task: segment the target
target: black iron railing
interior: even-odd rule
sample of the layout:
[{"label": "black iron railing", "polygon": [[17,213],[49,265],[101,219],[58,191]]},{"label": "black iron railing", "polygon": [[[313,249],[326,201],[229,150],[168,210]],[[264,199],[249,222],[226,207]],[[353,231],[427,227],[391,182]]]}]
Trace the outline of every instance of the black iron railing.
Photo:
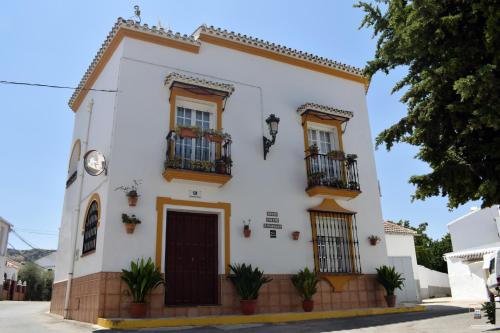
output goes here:
[{"label": "black iron railing", "polygon": [[171,131],[167,137],[167,149],[165,165],[165,169],[180,169],[194,171],[231,175],[232,162],[231,155],[231,140],[216,138],[208,136],[192,137],[183,137],[175,133],[175,131]]},{"label": "black iron railing", "polygon": [[316,186],[323,186],[341,189],[360,191],[359,179],[357,166],[356,155],[345,155],[341,152],[332,152],[328,154],[309,154],[305,157],[306,161],[308,184],[308,188]]},{"label": "black iron railing", "polygon": [[359,243],[357,235],[357,228],[355,215],[339,213],[331,213],[311,211],[310,214],[313,233],[313,242],[316,250],[314,250],[316,269],[319,273],[361,273],[359,249]]}]

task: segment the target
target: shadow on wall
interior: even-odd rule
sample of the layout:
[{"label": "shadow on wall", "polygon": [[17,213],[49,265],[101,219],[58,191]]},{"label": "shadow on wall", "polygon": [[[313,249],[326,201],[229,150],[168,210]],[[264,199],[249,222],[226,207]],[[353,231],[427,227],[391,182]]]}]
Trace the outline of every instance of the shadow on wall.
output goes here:
[{"label": "shadow on wall", "polygon": [[[359,317],[354,320],[350,318],[319,320],[308,321],[276,325],[268,324],[263,325],[255,324],[246,326],[244,331],[247,333],[258,332],[304,332],[315,333],[339,331],[400,323],[411,321],[428,319],[465,313],[469,312],[471,309],[459,307],[438,305],[432,305],[427,307],[427,311],[420,312],[380,315],[376,316]],[[240,333],[242,329],[241,325],[237,325],[232,328],[228,326],[223,329],[212,327],[201,327],[188,329],[178,328],[183,331],[191,333],[229,332]],[[137,332],[135,331],[113,330],[102,329],[93,331],[94,333],[98,332],[105,333],[118,333]],[[174,328],[168,329],[159,327],[158,332],[167,330],[178,331]],[[153,328],[151,332],[156,332]]]}]

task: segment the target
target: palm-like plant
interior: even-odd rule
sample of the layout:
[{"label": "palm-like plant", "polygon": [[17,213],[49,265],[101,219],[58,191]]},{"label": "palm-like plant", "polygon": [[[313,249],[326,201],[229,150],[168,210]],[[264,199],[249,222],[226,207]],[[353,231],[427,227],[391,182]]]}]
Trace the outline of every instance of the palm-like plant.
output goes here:
[{"label": "palm-like plant", "polygon": [[386,290],[388,295],[394,295],[395,289],[401,289],[404,285],[404,279],[401,273],[396,272],[395,267],[391,265],[391,267],[385,265],[376,269],[377,273],[377,280]]},{"label": "palm-like plant", "polygon": [[230,276],[230,280],[234,285],[239,296],[244,300],[254,300],[258,298],[258,294],[261,286],[273,280],[269,278],[264,276],[264,273],[257,268],[253,269],[252,265],[240,264],[235,264],[229,266],[232,272]]},{"label": "palm-like plant", "polygon": [[162,275],[158,268],[157,268],[150,257],[146,262],[143,258],[134,262],[133,260],[130,265],[130,270],[122,269],[122,273],[121,278],[127,285],[134,303],[144,303],[145,297],[155,288],[164,282]]},{"label": "palm-like plant", "polygon": [[319,283],[319,279],[317,273],[313,271],[311,271],[307,268],[303,269],[305,270],[301,270],[295,275],[291,278],[293,284],[300,296],[304,300],[311,300],[314,295],[317,291],[317,284]]}]

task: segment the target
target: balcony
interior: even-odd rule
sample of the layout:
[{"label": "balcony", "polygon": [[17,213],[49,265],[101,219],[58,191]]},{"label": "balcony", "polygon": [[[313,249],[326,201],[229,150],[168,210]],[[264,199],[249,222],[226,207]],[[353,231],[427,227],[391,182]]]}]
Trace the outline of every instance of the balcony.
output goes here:
[{"label": "balcony", "polygon": [[306,190],[309,196],[321,196],[345,199],[353,199],[361,193],[357,166],[356,156],[337,151],[333,151],[327,154],[310,153],[305,157],[306,162],[308,186]]},{"label": "balcony", "polygon": [[195,133],[187,128],[180,130],[178,129],[170,132],[167,137],[167,151],[165,165],[165,169],[163,176],[167,181],[178,180],[191,181],[216,184],[221,186],[228,182],[231,178],[231,169],[232,165],[231,154],[231,140],[229,135],[209,130],[203,132],[199,130]]}]

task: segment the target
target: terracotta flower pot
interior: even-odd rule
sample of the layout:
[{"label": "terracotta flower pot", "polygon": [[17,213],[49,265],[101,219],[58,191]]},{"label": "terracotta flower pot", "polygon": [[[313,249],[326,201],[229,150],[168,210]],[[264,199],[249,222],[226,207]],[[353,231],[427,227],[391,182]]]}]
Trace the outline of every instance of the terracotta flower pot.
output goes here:
[{"label": "terracotta flower pot", "polygon": [[133,234],[134,230],[135,230],[136,224],[132,223],[125,223],[126,230],[127,234]]},{"label": "terracotta flower pot", "polygon": [[257,300],[240,300],[240,308],[243,315],[251,315],[255,313],[256,309],[256,304]]},{"label": "terracotta flower pot", "polygon": [[298,240],[300,235],[300,232],[298,231],[294,231],[293,233],[292,231],[292,236],[293,240]]},{"label": "terracotta flower pot", "polygon": [[386,297],[385,295],[386,302],[388,307],[395,307],[396,303],[396,295],[387,295]]},{"label": "terracotta flower pot", "polygon": [[303,300],[302,303],[302,307],[305,312],[311,312],[314,308],[314,301],[312,300]]},{"label": "terracotta flower pot", "polygon": [[373,246],[377,245],[378,241],[378,239],[374,238],[369,238],[370,244]]},{"label": "terracotta flower pot", "polygon": [[244,236],[245,238],[249,238],[251,235],[251,229],[245,229],[244,227]]},{"label": "terracotta flower pot", "polygon": [[128,197],[128,202],[129,206],[136,206],[138,200],[138,196],[128,196],[127,199]]},{"label": "terracotta flower pot", "polygon": [[180,136],[184,138],[196,138],[197,136],[193,129],[189,128],[182,128],[180,131]]},{"label": "terracotta flower pot", "polygon": [[146,303],[131,303],[130,306],[129,313],[131,317],[136,318],[143,318],[146,316],[146,312],[147,308]]}]

